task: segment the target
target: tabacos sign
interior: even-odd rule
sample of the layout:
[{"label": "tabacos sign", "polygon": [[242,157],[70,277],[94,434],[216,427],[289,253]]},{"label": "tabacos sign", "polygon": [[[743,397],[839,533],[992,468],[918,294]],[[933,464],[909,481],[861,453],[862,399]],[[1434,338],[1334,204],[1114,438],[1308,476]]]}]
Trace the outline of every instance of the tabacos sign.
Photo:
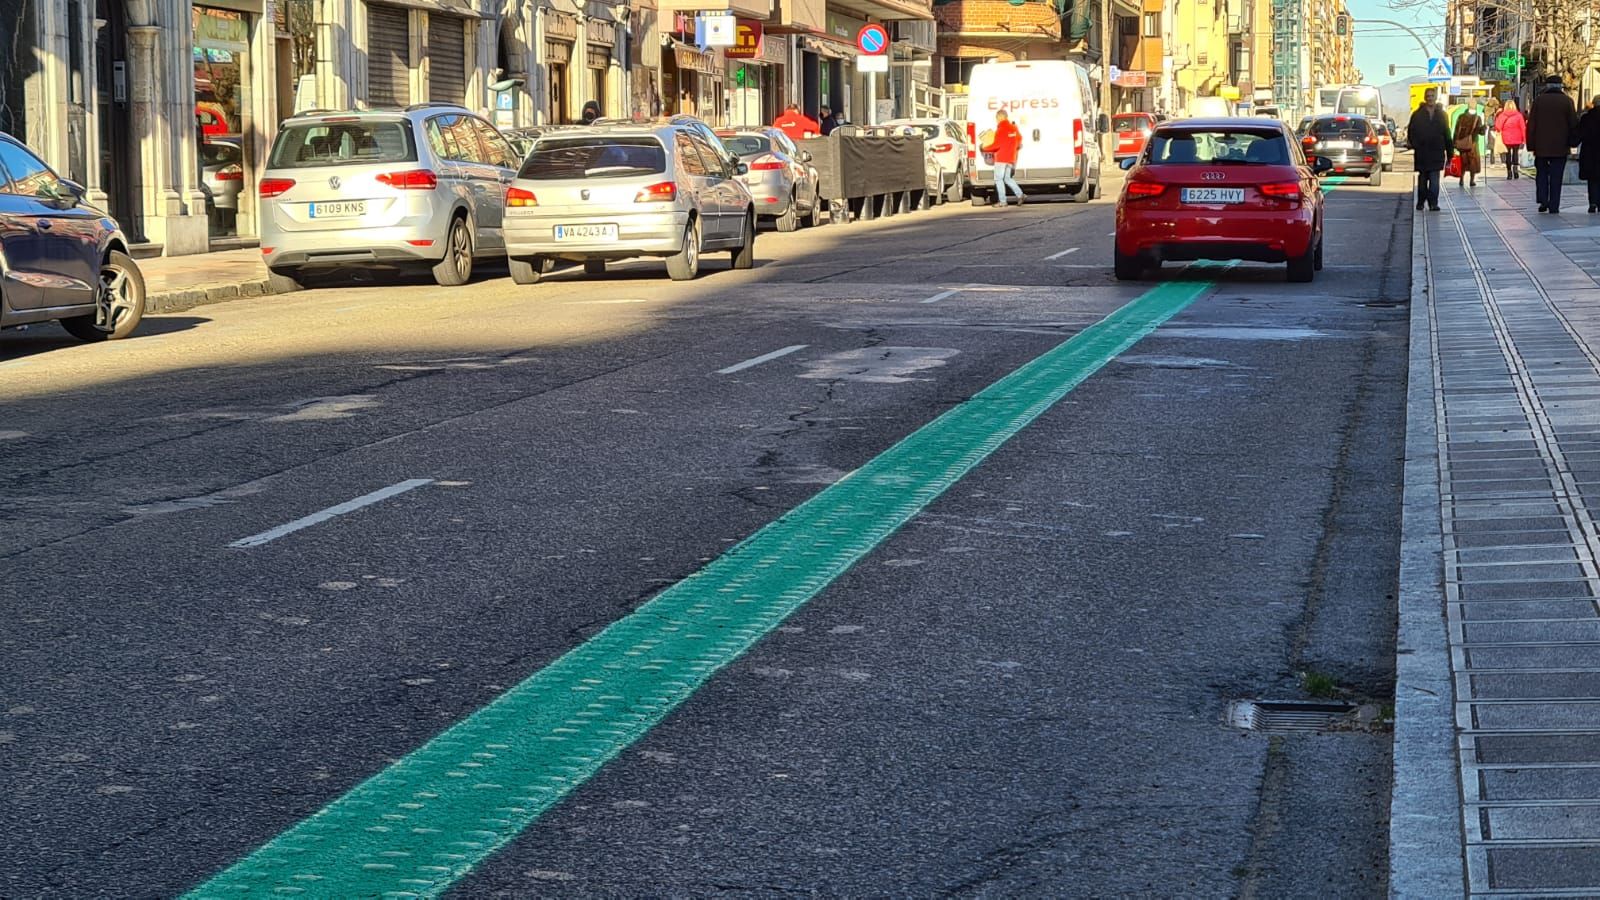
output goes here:
[{"label": "tabacos sign", "polygon": [[986,104],[989,111],[994,112],[1003,110],[1009,113],[1020,110],[1037,110],[1058,108],[1062,105],[1058,97],[1042,97],[1040,98],[1016,98],[1010,99],[990,98]]},{"label": "tabacos sign", "polygon": [[737,23],[734,45],[724,49],[725,57],[729,59],[758,59],[762,58],[763,26],[760,21],[740,18]]}]

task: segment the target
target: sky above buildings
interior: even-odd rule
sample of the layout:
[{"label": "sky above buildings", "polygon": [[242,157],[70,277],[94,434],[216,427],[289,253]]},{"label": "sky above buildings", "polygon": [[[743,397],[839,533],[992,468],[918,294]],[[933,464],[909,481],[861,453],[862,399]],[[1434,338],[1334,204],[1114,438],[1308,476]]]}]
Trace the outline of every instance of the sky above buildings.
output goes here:
[{"label": "sky above buildings", "polygon": [[[1438,55],[1441,49],[1445,8],[1445,1],[1414,3],[1400,2],[1398,7],[1387,0],[1347,0],[1347,6],[1355,20],[1355,62],[1366,83],[1380,85],[1424,73],[1419,67],[1425,65],[1425,58],[1415,39],[1400,28],[1375,21],[1381,19],[1391,20],[1408,26],[1418,34],[1427,45],[1430,55]],[[1400,67],[1394,77],[1387,74],[1390,62]]]}]

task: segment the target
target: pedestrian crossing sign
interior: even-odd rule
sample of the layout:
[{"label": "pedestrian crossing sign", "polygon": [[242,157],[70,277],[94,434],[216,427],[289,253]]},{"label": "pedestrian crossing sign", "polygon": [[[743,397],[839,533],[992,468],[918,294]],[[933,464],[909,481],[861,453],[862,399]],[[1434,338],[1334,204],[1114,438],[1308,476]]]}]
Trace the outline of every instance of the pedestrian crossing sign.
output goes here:
[{"label": "pedestrian crossing sign", "polygon": [[1448,80],[1453,74],[1453,62],[1447,58],[1428,58],[1427,76],[1428,80]]}]

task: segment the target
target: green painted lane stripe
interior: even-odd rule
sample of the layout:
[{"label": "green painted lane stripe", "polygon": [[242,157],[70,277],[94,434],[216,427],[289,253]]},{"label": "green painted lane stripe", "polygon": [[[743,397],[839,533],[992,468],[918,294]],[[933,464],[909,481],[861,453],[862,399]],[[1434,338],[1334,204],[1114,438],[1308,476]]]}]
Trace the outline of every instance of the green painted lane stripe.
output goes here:
[{"label": "green painted lane stripe", "polygon": [[731,663],[1007,441],[1101,367],[1204,294],[1210,282],[1179,281],[1161,284],[947,412],[478,710],[194,890],[190,897],[219,897],[258,893],[398,897],[437,896],[662,720],[721,668]]}]

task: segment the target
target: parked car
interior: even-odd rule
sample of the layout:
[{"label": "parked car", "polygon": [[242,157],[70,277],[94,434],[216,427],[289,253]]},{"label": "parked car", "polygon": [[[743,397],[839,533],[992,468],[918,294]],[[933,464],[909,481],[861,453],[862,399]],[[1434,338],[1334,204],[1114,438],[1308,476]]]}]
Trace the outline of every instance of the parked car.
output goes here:
[{"label": "parked car", "polygon": [[757,215],[750,191],[741,179],[749,170],[745,163],[729,160],[715,137],[686,122],[651,125],[619,125],[587,128],[540,137],[506,194],[506,237],[511,277],[519,284],[537,283],[550,260],[581,261],[590,275],[603,272],[608,261],[644,256],[664,258],[672,280],[688,280],[697,276],[704,251],[730,250],[734,269],[753,268]]},{"label": "parked car", "polygon": [[937,190],[947,202],[957,202],[967,195],[969,179],[967,138],[964,128],[953,120],[941,118],[906,118],[892,120],[886,124],[893,126],[909,126],[919,131],[933,154],[938,171]]},{"label": "parked car", "polygon": [[1381,167],[1384,172],[1392,171],[1396,149],[1392,128],[1387,122],[1383,121],[1374,122],[1374,128],[1378,135]]},{"label": "parked car", "polygon": [[199,156],[201,165],[202,187],[208,198],[208,211],[215,223],[230,228],[235,224],[244,179],[243,150],[237,141],[211,138],[199,145]]},{"label": "parked car", "polygon": [[1156,123],[1155,115],[1138,111],[1137,113],[1120,113],[1112,116],[1112,129],[1115,133],[1113,159],[1119,162],[1123,159],[1139,155],[1143,150]]},{"label": "parked car", "polygon": [[801,227],[815,225],[821,210],[818,172],[811,164],[811,154],[801,150],[780,130],[770,127],[718,130],[717,135],[727,149],[749,168],[742,178],[753,195],[759,217],[773,219],[780,232],[793,232]]},{"label": "parked car", "polygon": [[1302,149],[1309,160],[1328,159],[1332,165],[1328,171],[1338,174],[1366,176],[1372,186],[1381,185],[1383,169],[1379,136],[1370,119],[1360,115],[1324,114],[1311,119],[1301,140]]},{"label": "parked car", "polygon": [[1121,164],[1128,173],[1117,207],[1113,271],[1118,279],[1136,279],[1168,260],[1238,259],[1287,263],[1289,281],[1309,282],[1323,263],[1323,196],[1315,173],[1332,165],[1322,158],[1312,167],[1284,123],[1264,118],[1184,119],[1157,126],[1144,153]]},{"label": "parked car", "polygon": [[402,110],[370,110],[307,114],[283,122],[258,185],[261,202],[261,248],[275,290],[295,290],[307,274],[347,267],[430,268],[438,284],[452,286],[468,282],[475,259],[504,255],[504,198],[521,158],[494,126],[460,106],[421,103]]},{"label": "parked car", "polygon": [[137,328],[144,310],[145,286],[141,273],[128,252],[128,241],[114,221],[103,211],[84,203],[85,188],[60,177],[20,142],[0,132],[0,329],[57,319],[70,334],[86,342],[125,338]]}]

